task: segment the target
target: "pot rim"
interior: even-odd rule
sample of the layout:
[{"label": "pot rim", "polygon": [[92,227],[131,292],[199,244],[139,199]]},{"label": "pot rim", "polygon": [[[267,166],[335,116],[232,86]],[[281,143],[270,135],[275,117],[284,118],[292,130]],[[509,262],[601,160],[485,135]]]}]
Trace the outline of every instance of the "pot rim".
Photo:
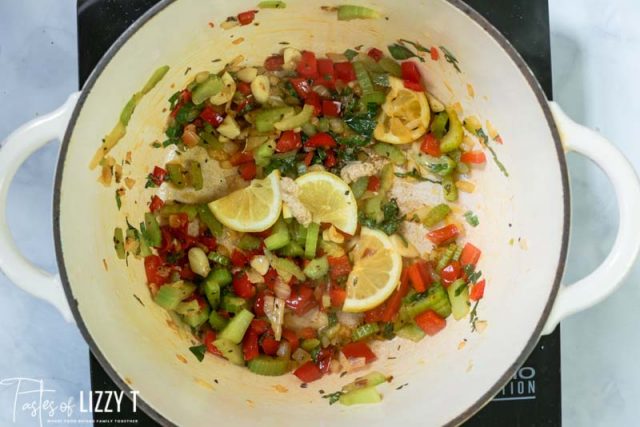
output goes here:
[{"label": "pot rim", "polygon": [[[459,10],[476,23],[492,37],[509,56],[523,75],[535,95],[544,114],[555,144],[561,175],[564,214],[561,247],[554,281],[551,293],[533,333],[520,354],[492,386],[470,406],[447,423],[448,427],[458,425],[466,421],[491,401],[528,358],[536,346],[556,298],[565,267],[568,247],[570,223],[570,191],[566,158],[559,133],[548,104],[548,100],[538,81],[523,58],[503,34],[478,12],[461,0],[443,0]],[[54,184],[53,211],[53,225],[56,260],[62,285],[76,324],[94,356],[115,384],[129,396],[132,389],[118,374],[101,351],[88,330],[78,309],[78,304],[73,295],[65,265],[60,232],[60,205],[63,171],[70,140],[80,112],[88,95],[106,67],[124,44],[144,25],[176,0],[161,0],[141,16],[121,34],[99,61],[82,88],[81,93],[72,115],[60,148]],[[143,396],[138,395],[136,403],[148,415],[157,422],[163,425],[175,425],[145,401]]]}]

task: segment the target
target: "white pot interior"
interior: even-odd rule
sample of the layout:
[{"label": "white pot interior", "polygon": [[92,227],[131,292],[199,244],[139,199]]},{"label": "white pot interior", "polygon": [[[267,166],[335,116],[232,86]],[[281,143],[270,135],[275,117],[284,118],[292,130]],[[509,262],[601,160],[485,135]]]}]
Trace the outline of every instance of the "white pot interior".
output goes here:
[{"label": "white pot interior", "polygon": [[[318,2],[288,0],[286,10],[261,10],[257,16],[258,26],[239,27],[226,31],[219,27],[224,18],[255,7],[255,0],[221,1],[176,0],[151,18],[116,52],[89,89],[68,142],[60,190],[59,223],[64,267],[83,325],[95,343],[94,350],[155,411],[177,425],[201,425],[203,421],[237,425],[280,424],[296,418],[324,425],[388,425],[390,419],[405,425],[442,425],[479,406],[519,359],[539,329],[542,315],[552,296],[560,259],[565,217],[561,167],[553,136],[539,100],[524,73],[489,33],[460,10],[444,0],[402,2],[377,0],[366,3],[389,18],[369,21],[338,22],[334,13],[322,11]],[[241,53],[248,63],[261,63],[266,56],[279,50],[281,41],[320,53],[339,52],[358,45],[383,47],[400,38],[415,40],[427,46],[445,46],[460,59],[461,75],[446,62],[427,59],[421,66],[428,89],[448,104],[459,100],[466,115],[473,114],[496,125],[505,145],[492,144],[511,176],[506,179],[490,159],[485,169],[474,173],[477,190],[462,201],[479,215],[481,226],[470,231],[467,237],[483,250],[480,268],[487,280],[485,298],[478,307],[479,317],[489,323],[483,333],[472,333],[468,320],[451,321],[443,333],[415,344],[397,339],[379,347],[379,359],[371,368],[395,376],[392,383],[381,388],[385,398],[380,405],[345,408],[320,398],[318,390],[335,391],[359,374],[326,377],[303,390],[295,376],[260,377],[210,355],[200,364],[187,349],[196,342],[186,333],[167,327],[168,315],[149,298],[142,262],[131,258],[128,267],[116,258],[112,243],[113,230],[128,217],[133,224],[139,223],[153,190],[144,188],[145,178],[154,165],[164,164],[166,152],[149,147],[154,140],[162,141],[168,97],[201,70],[215,70]],[[114,199],[115,186],[106,188],[96,182],[98,173],[87,167],[103,136],[110,131],[125,103],[157,67],[166,64],[172,66],[165,79],[138,105],[125,137],[111,155],[121,160],[128,150],[133,154],[132,166],[125,166],[137,183],[122,200],[122,210],[118,211]],[[475,96],[470,96],[467,84],[473,85]],[[244,43],[232,44],[242,36]],[[401,391],[394,388],[409,383]]]}]

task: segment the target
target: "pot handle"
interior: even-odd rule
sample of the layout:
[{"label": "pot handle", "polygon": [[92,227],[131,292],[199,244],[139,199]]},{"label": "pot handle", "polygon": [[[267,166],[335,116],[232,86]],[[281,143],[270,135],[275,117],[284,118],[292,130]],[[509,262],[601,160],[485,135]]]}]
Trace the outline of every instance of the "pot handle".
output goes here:
[{"label": "pot handle", "polygon": [[590,307],[602,301],[619,287],[635,262],[640,249],[640,222],[637,217],[640,210],[640,182],[631,164],[615,146],[599,134],[576,123],[566,115],[554,101],[549,103],[564,146],[567,151],[574,151],[587,157],[603,170],[611,182],[617,198],[619,218],[619,228],[611,251],[604,261],[590,274],[572,285],[561,285],[555,302],[542,334],[550,334],[561,320],[577,312]]},{"label": "pot handle", "polygon": [[7,200],[9,187],[19,167],[30,155],[50,141],[56,139],[62,140],[79,97],[79,91],[69,96],[64,104],[54,111],[26,123],[9,135],[0,147],[0,270],[13,282],[28,293],[45,300],[54,305],[68,322],[74,321],[62,287],[59,275],[50,273],[39,268],[33,264],[21,254],[16,246],[7,224],[6,215]]}]

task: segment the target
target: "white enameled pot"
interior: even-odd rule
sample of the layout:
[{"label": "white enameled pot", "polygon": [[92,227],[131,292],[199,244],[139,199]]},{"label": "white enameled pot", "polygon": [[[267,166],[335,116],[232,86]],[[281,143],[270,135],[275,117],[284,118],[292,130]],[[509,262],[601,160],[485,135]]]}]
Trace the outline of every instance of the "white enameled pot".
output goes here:
[{"label": "white enameled pot", "polygon": [[[597,303],[616,289],[634,262],[640,245],[640,187],[634,170],[613,145],[591,131],[574,123],[553,103],[548,103],[529,69],[508,42],[482,17],[458,0],[372,1],[351,0],[380,10],[387,19],[338,22],[334,13],[322,11],[318,1],[288,0],[285,10],[261,10],[256,24],[224,31],[219,25],[225,18],[256,7],[256,0],[169,0],[161,2],[133,25],[106,54],[79,95],[74,93],[61,108],[22,127],[8,137],[0,151],[0,267],[15,284],[55,305],[69,321],[74,319],[98,360],[120,387],[139,391],[138,405],[161,423],[183,425],[278,425],[297,423],[313,425],[438,425],[462,423],[493,397],[527,357],[542,334],[551,332],[562,318]],[[303,390],[294,376],[259,377],[213,356],[199,364],[189,352],[190,337],[167,326],[167,314],[149,298],[142,263],[131,259],[128,267],[115,256],[112,243],[113,230],[127,218],[139,223],[152,191],[144,188],[145,178],[155,164],[164,164],[165,151],[149,147],[151,142],[162,139],[168,97],[194,76],[184,70],[211,70],[242,54],[248,63],[261,63],[265,57],[281,48],[279,41],[318,52],[340,52],[358,45],[382,47],[397,39],[416,39],[426,46],[445,46],[460,59],[461,75],[443,60],[420,64],[428,89],[447,103],[460,101],[465,112],[493,122],[505,143],[493,146],[511,174],[507,179],[490,160],[482,173],[476,173],[477,193],[466,200],[483,220],[467,237],[484,250],[480,266],[489,285],[477,314],[488,323],[483,333],[471,333],[468,321],[451,322],[443,333],[417,344],[396,341],[378,346],[379,358],[372,368],[395,376],[393,384],[382,388],[384,399],[380,405],[357,407],[329,406],[317,390],[334,391],[357,375],[329,376]],[[597,163],[610,178],[619,205],[619,231],[610,255],[591,275],[570,286],[560,284],[567,250],[570,200],[565,151],[577,151]],[[55,137],[63,140],[54,191],[54,228],[59,274],[51,276],[35,267],[18,252],[7,227],[5,215],[8,187],[19,165],[38,148]],[[96,182],[97,173],[87,167],[102,138],[113,127],[124,104],[157,67],[170,64],[170,72],[140,103],[114,156],[121,159],[128,150],[133,153],[131,176],[137,181],[118,212],[114,200],[114,187],[106,188]],[[407,383],[399,392],[395,386]]]}]

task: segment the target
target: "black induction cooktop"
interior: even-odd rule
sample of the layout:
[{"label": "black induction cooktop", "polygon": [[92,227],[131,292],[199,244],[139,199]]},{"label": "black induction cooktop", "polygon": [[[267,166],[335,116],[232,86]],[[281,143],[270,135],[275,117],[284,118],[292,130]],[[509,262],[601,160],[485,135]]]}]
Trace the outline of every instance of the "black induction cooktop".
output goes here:
[{"label": "black induction cooktop", "polygon": [[[464,425],[469,426],[557,426],[561,423],[560,333],[558,328],[553,334],[542,338],[531,356],[502,391],[483,409]],[[466,0],[466,2],[493,23],[511,42],[530,66],[548,97],[552,98],[550,42],[548,4],[546,0]],[[80,81],[82,85],[104,53],[122,32],[142,14],[160,0],[77,0],[79,65]],[[130,401],[125,401],[122,413],[95,413],[95,423],[101,425],[134,424],[146,426],[157,425],[154,421],[139,410],[134,413]],[[116,386],[91,354],[91,381],[93,390],[118,390]]]}]

